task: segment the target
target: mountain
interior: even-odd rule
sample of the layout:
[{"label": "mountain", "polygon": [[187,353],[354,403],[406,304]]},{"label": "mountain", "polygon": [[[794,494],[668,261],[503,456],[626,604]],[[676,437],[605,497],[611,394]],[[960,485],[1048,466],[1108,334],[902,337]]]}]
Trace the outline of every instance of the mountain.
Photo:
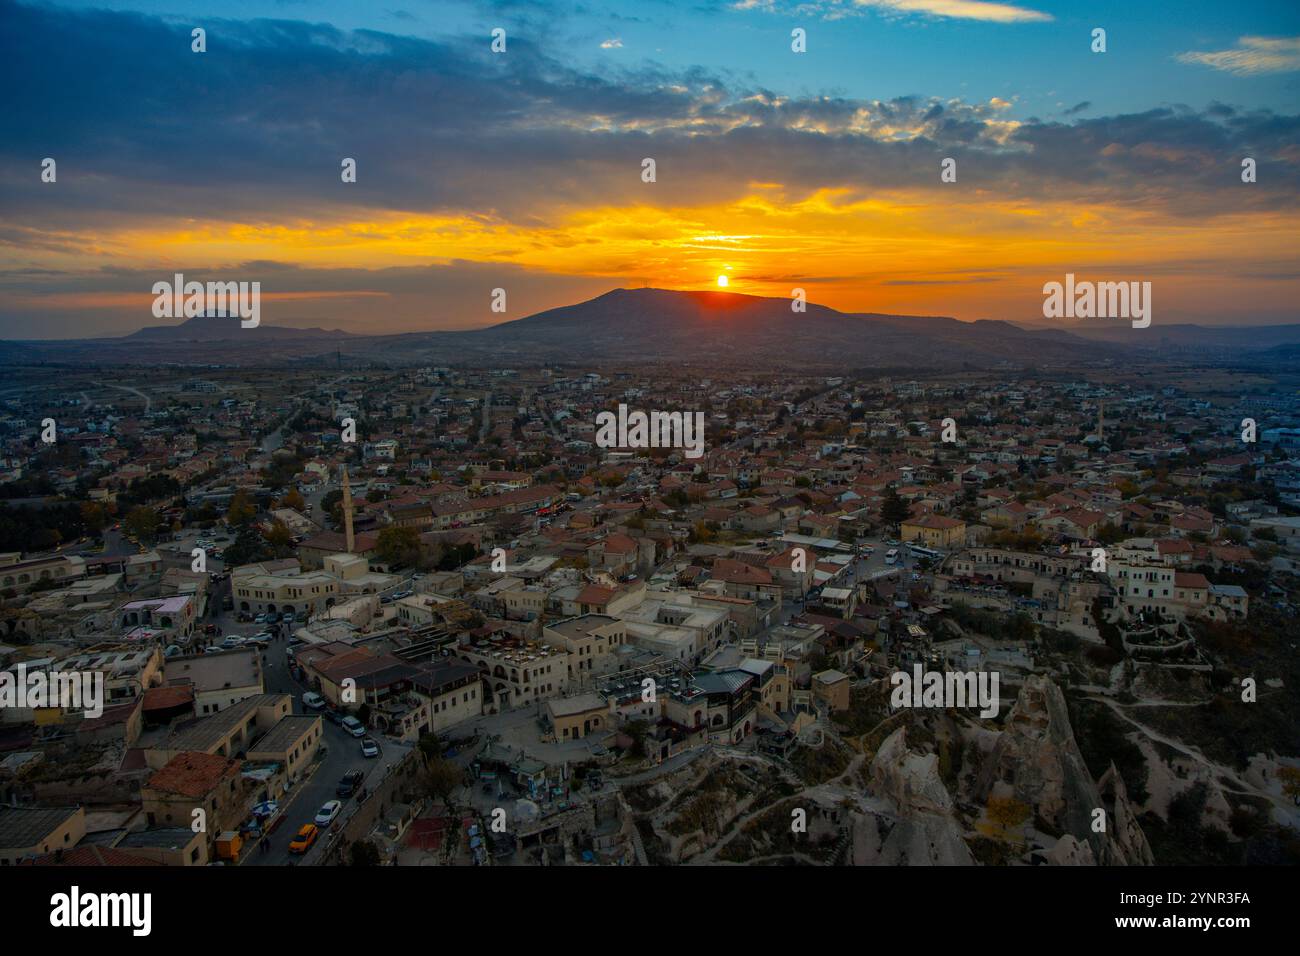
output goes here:
[{"label": "mountain", "polygon": [[491,359],[506,364],[533,361],[673,361],[706,364],[794,363],[832,367],[987,366],[1008,362],[1069,362],[1110,357],[1119,351],[1053,331],[1028,331],[1002,321],[965,323],[948,317],[845,313],[809,302],[805,312],[793,312],[790,300],[713,291],[685,292],[645,288],[617,289],[593,299],[483,329],[439,335],[437,339],[423,340],[419,334],[404,336],[390,348],[381,343],[378,349],[393,356],[415,349],[455,348],[466,361]]},{"label": "mountain", "polygon": [[[1241,331],[1181,326],[1136,330],[1116,327],[1114,342],[1099,333],[1102,327],[1044,328],[993,320],[962,322],[950,317],[841,312],[808,302],[805,312],[793,312],[790,300],[714,291],[686,292],[644,288],[614,290],[593,299],[477,330],[364,335],[315,328],[303,329],[262,325],[243,330],[235,318],[199,317],[171,326],[152,326],[122,337],[63,341],[0,342],[0,362],[27,364],[42,362],[82,364],[223,364],[246,365],[333,362],[339,352],[348,363],[373,362],[397,365],[465,363],[483,365],[597,361],[631,362],[666,361],[707,365],[754,365],[818,367],[984,368],[1005,364],[1069,365],[1106,360],[1124,361],[1161,354],[1174,334],[1189,348],[1223,352],[1244,347]],[[1261,344],[1277,346],[1296,341],[1281,334]]]},{"label": "mountain", "polygon": [[268,339],[310,339],[321,340],[327,338],[350,337],[350,333],[339,330],[326,330],[318,328],[299,328],[258,324],[254,329],[244,329],[238,316],[200,316],[190,318],[178,325],[148,326],[114,341],[125,343],[141,341],[148,342],[191,342],[238,341],[251,332],[255,332],[260,343]]},{"label": "mountain", "polygon": [[[1300,345],[1300,324],[1253,326],[1204,326],[1185,323],[1161,324],[1157,321],[1145,329],[1134,328],[1128,320],[1092,320],[1072,323],[1055,327],[1072,335],[1091,341],[1146,348],[1228,352],[1246,350],[1258,350]],[[1037,331],[1049,327],[1044,323],[1016,323],[1027,331]]]}]

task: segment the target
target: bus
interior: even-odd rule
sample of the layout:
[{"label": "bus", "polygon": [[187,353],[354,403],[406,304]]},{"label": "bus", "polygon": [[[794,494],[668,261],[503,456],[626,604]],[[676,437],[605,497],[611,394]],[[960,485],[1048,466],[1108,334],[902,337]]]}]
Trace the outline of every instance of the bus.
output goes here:
[{"label": "bus", "polygon": [[942,557],[941,553],[935,550],[916,545],[909,545],[909,550],[912,555],[917,558],[928,558],[933,561],[937,561]]}]

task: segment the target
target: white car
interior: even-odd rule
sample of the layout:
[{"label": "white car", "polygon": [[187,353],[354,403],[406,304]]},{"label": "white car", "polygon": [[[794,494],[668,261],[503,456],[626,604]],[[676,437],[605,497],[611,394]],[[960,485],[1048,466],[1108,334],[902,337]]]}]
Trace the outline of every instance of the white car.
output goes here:
[{"label": "white car", "polygon": [[344,730],[356,738],[360,738],[365,736],[366,732],[365,726],[354,716],[347,716],[341,720],[340,725]]},{"label": "white car", "polygon": [[363,757],[370,758],[377,758],[380,753],[378,745],[373,739],[367,737],[361,741],[361,748]]},{"label": "white car", "polygon": [[307,692],[302,695],[302,702],[305,707],[312,710],[322,710],[325,706],[326,702],[320,695],[313,692]]},{"label": "white car", "polygon": [[317,827],[325,828],[331,825],[341,812],[342,804],[339,800],[330,800],[324,804],[315,817],[314,822]]}]

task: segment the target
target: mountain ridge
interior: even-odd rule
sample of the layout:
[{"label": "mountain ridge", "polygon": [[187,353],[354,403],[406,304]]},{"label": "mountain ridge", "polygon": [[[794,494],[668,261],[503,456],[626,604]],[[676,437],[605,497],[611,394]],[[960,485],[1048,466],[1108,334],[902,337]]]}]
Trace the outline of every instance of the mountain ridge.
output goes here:
[{"label": "mountain ridge", "polygon": [[[819,367],[989,367],[1009,364],[1064,364],[1132,358],[1135,350],[1175,347],[1222,349],[1231,346],[1234,337],[1186,324],[1149,330],[1143,339],[1119,333],[1113,341],[1090,330],[1030,326],[997,318],[964,322],[949,316],[840,311],[808,301],[801,313],[792,310],[792,300],[726,291],[616,288],[593,298],[475,329],[374,334],[262,324],[250,330],[239,327],[237,317],[195,317],[173,326],[148,326],[122,336],[60,341],[0,341],[0,361],[19,363],[49,361],[135,364],[145,362],[248,364],[314,361],[345,352],[350,360],[405,365],[462,361],[471,364],[575,361],[706,361],[774,364],[795,363]],[[1262,346],[1300,343],[1300,327],[1270,338]],[[1240,333],[1235,338],[1238,349],[1258,341]]]}]

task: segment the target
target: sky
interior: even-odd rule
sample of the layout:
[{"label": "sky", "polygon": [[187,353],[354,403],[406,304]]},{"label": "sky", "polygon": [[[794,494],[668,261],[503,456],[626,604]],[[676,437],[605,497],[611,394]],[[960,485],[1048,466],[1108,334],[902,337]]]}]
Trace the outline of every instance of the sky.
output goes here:
[{"label": "sky", "polygon": [[[1300,321],[1300,6],[1293,2],[996,2],[980,0],[694,0],[511,0],[328,2],[269,0],[0,3],[0,89],[5,100],[0,148],[0,339],[118,336],[154,324],[152,286],[179,273],[194,281],[260,281],[263,323],[376,333],[485,326],[624,287],[715,288],[724,275],[731,291],[784,297],[803,287],[809,300],[843,310],[1042,322],[1043,285],[1072,273],[1082,281],[1151,281],[1153,322],[1246,325]],[[506,289],[506,313],[492,312],[493,289]],[[206,53],[191,50],[194,27],[206,30]],[[356,182],[341,181],[343,159],[356,160]],[[1242,182],[1242,159],[1255,160],[1256,182]],[[491,51],[493,29],[505,30],[505,53]],[[941,181],[943,160],[955,160],[956,182]],[[1106,52],[1092,52],[1094,29],[1105,29]],[[807,52],[792,51],[793,29],[804,30]],[[42,181],[44,159],[55,159],[55,182]],[[655,159],[655,182],[643,181],[643,159]]]}]

